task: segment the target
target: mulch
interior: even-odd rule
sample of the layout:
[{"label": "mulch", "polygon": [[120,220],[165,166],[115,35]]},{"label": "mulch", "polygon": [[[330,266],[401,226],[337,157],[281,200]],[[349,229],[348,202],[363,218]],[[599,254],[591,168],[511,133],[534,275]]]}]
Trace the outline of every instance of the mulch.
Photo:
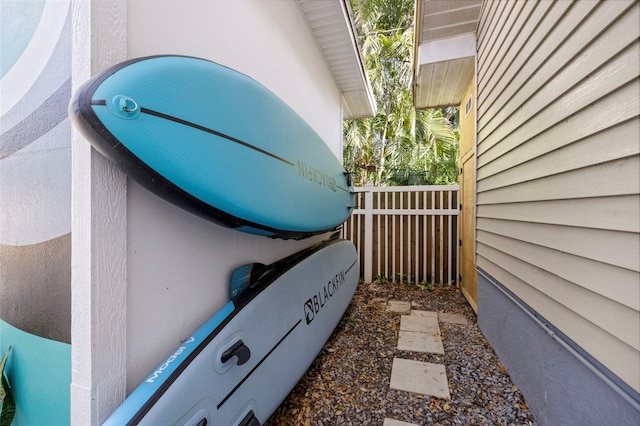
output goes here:
[{"label": "mulch", "polygon": [[[519,390],[511,381],[506,370],[478,328],[475,314],[457,288],[448,286],[418,286],[413,283],[360,283],[351,303],[335,331],[307,372],[266,424],[270,426],[299,425],[382,425],[385,417],[419,425],[537,425]],[[412,309],[462,314],[468,319],[469,325],[441,323],[440,327],[445,351],[444,355],[426,354],[396,350],[401,315],[385,311],[387,300],[411,301]],[[414,393],[389,389],[391,370],[394,357],[445,365],[452,399],[447,400]]]}]

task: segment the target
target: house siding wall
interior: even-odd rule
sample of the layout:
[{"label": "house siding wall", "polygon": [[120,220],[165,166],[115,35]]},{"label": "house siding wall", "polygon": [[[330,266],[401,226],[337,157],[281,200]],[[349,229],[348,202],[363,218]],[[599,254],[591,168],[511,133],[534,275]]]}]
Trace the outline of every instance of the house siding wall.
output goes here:
[{"label": "house siding wall", "polygon": [[[477,265],[484,274],[515,295],[585,353],[637,400],[640,387],[640,134],[639,34],[640,4],[636,1],[577,1],[485,2],[478,29],[477,186]],[[479,295],[479,322],[485,334],[497,341],[499,323],[492,312],[503,302]],[[517,344],[530,345],[528,350],[536,352],[536,343],[519,340]]]},{"label": "house siding wall", "polygon": [[478,275],[479,305],[481,312],[477,322],[508,371],[510,377],[524,395],[527,404],[533,412],[537,423],[543,425],[574,425],[578,426],[593,425],[638,425],[640,418],[636,405],[614,391],[611,386],[589,367],[597,368],[597,362],[592,360],[587,364],[578,362],[572,351],[558,342],[568,339],[558,331],[540,327],[530,315],[536,315],[540,321],[546,320],[517,305],[524,303],[515,296],[505,296],[507,290],[482,272]]}]

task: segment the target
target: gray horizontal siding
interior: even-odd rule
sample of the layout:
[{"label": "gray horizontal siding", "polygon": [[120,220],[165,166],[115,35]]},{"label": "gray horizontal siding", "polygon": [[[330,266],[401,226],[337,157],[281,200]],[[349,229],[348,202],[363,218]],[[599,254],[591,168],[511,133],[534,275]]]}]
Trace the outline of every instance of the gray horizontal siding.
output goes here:
[{"label": "gray horizontal siding", "polygon": [[640,3],[624,0],[612,2],[583,1],[486,2],[478,30],[477,265],[490,274],[638,392],[640,388],[640,74]]}]

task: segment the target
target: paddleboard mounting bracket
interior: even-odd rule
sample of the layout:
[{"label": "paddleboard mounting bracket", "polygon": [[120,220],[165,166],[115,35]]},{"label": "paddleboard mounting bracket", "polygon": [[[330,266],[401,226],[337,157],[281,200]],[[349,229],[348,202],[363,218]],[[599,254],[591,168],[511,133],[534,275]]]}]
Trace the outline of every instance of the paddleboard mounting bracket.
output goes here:
[{"label": "paddleboard mounting bracket", "polygon": [[344,173],[347,178],[347,186],[351,187],[352,185],[353,176],[354,172],[349,172],[345,171]]}]

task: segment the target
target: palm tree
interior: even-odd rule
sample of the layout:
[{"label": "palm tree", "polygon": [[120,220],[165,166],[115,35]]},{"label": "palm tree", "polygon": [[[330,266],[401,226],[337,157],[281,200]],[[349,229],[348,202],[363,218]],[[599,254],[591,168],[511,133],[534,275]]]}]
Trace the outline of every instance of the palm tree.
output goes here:
[{"label": "palm tree", "polygon": [[[374,95],[377,101],[377,116],[345,122],[344,129],[345,145],[343,154],[345,167],[354,174],[354,181],[358,186],[365,183],[380,184],[400,184],[407,180],[400,176],[410,174],[426,176],[419,183],[428,183],[426,177],[434,168],[434,161],[439,158],[446,159],[452,154],[450,147],[458,143],[450,124],[452,112],[439,110],[416,111],[413,105],[411,91],[413,51],[413,2],[405,0],[352,0],[352,6]],[[429,180],[435,182],[444,180],[433,175]]]}]

